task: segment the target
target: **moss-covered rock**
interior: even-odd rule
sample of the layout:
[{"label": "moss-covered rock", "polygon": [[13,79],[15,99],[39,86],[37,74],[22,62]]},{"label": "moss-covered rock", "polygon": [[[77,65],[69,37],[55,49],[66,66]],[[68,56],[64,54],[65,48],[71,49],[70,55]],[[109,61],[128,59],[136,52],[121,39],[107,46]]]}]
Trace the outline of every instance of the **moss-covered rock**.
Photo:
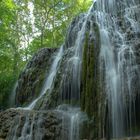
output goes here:
[{"label": "moss-covered rock", "polygon": [[0,138],[8,140],[15,139],[25,139],[30,136],[35,140],[60,140],[61,124],[61,118],[58,112],[54,111],[31,111],[19,109],[10,109],[0,113]]},{"label": "moss-covered rock", "polygon": [[[101,98],[102,89],[100,83],[100,77],[99,60],[100,42],[100,35],[98,27],[98,25],[94,23],[91,25],[90,26],[90,32],[87,32],[86,35],[83,52],[82,71],[81,91],[81,107],[83,111],[87,112],[88,115],[90,119],[86,126],[88,130],[88,139],[100,139],[98,138],[101,137],[100,127],[101,129],[101,119],[102,111],[101,113],[102,103],[102,96]],[[91,32],[92,30],[92,35],[94,35],[95,36],[91,36]]]},{"label": "moss-covered rock", "polygon": [[62,96],[64,96],[63,94],[67,95],[67,92],[63,93],[64,91],[64,83],[65,83],[64,79],[64,75],[70,76],[68,75],[70,74],[68,69],[67,68],[69,67],[67,67],[69,59],[73,54],[73,50],[74,49],[70,48],[66,50],[65,51],[63,55],[63,58],[62,59],[59,63],[58,69],[51,89],[46,91],[46,95],[45,93],[44,96],[39,100],[34,109],[42,109],[40,110],[49,109],[53,109],[57,107],[55,106],[57,106],[64,103],[68,103],[68,104],[70,103],[69,99],[67,99]]},{"label": "moss-covered rock", "polygon": [[23,106],[28,104],[29,103],[40,94],[41,89],[46,76],[46,74],[52,62],[53,57],[52,57],[54,53],[55,53],[57,49],[43,48],[33,56],[33,57],[29,62],[26,67],[20,75],[18,81],[16,89],[16,106]]}]

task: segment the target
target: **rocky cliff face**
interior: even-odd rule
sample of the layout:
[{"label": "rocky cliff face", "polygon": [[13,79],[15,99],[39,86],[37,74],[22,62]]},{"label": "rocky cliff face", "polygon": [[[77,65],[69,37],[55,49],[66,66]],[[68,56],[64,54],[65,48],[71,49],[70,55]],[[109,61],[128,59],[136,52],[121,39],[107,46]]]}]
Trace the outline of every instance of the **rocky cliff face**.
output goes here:
[{"label": "rocky cliff face", "polygon": [[16,94],[16,97],[15,102],[16,106],[24,106],[28,104],[40,94],[43,83],[48,73],[46,72],[48,71],[53,59],[53,57],[57,51],[57,49],[53,48],[55,49],[48,48],[44,48],[40,50],[39,49],[39,53],[38,51],[29,62],[25,68],[21,73],[17,82],[17,86],[15,90]]}]

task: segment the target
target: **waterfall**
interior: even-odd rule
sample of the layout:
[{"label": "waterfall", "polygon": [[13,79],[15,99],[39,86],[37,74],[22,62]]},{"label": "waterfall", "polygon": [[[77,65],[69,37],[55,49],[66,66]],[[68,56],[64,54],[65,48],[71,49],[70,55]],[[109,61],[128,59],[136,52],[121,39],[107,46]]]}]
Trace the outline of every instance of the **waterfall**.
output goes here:
[{"label": "waterfall", "polygon": [[[89,20],[91,12],[92,12],[93,4],[92,4],[87,13],[83,18],[81,18],[78,28],[79,28],[79,32],[78,30],[74,45],[69,47],[73,47],[73,54],[69,59],[67,62],[67,64],[65,72],[63,79],[63,90],[64,94],[62,98],[65,100],[66,97],[68,97],[71,105],[72,103],[73,102],[71,101],[76,100],[78,103],[80,99],[80,93],[81,75],[81,66],[82,62],[83,46],[85,40],[85,36],[87,28],[87,23]],[[70,76],[69,74],[70,71]],[[72,78],[69,78],[70,77]]]},{"label": "waterfall", "polygon": [[[92,11],[93,6],[92,4],[86,15],[82,18],[80,23],[82,23],[81,27],[79,27],[79,32],[78,30],[74,45],[69,47],[72,47],[73,51],[72,49],[73,54],[72,55],[68,60],[66,65],[65,74],[64,72],[63,77],[62,82],[63,80],[62,89],[62,93],[64,93],[63,97],[62,98],[62,104],[64,99],[65,101],[68,96],[69,104],[71,105],[67,105],[61,104],[59,107],[58,105],[57,111],[61,113],[62,115],[62,133],[61,140],[66,140],[64,139],[71,140],[80,140],[80,136],[81,132],[80,127],[83,122],[83,121],[87,121],[87,117],[85,113],[82,113],[80,107],[79,103],[80,99],[80,93],[81,75],[81,66],[82,62],[83,46],[85,40],[85,36],[87,28],[87,23],[89,19],[91,11]],[[72,104],[75,99],[76,103]],[[70,76],[69,74],[70,72]]]},{"label": "waterfall", "polygon": [[[135,105],[136,95],[138,91],[134,88],[139,88],[140,80],[140,67],[137,63],[136,51],[136,47],[140,34],[140,0],[96,0],[91,6],[87,13],[81,16],[75,28],[76,32],[74,36],[75,38],[71,40],[70,39],[59,50],[55,57],[49,70],[46,75],[44,83],[39,96],[27,107],[18,108],[27,111],[25,117],[21,118],[16,118],[13,130],[10,131],[9,140],[22,140],[26,139],[30,140],[34,139],[37,140],[41,140],[43,136],[41,132],[40,120],[36,119],[37,112],[33,113],[37,104],[41,99],[46,98],[45,102],[46,104],[49,96],[56,98],[57,102],[51,109],[56,112],[62,121],[62,129],[59,140],[81,140],[81,126],[83,122],[88,120],[87,113],[90,117],[92,126],[96,127],[97,119],[100,107],[96,106],[101,106],[98,96],[100,96],[97,91],[88,89],[88,93],[91,92],[93,99],[83,100],[85,102],[92,101],[87,105],[85,110],[83,109],[86,113],[82,113],[80,104],[81,100],[81,85],[82,61],[84,57],[84,47],[85,40],[89,43],[87,47],[95,47],[90,49],[88,48],[86,53],[86,57],[93,57],[88,59],[87,60],[86,65],[90,65],[92,69],[86,73],[87,82],[89,79],[90,83],[94,83],[93,87],[97,86],[98,79],[104,91],[99,94],[105,94],[104,100],[106,104],[104,106],[105,112],[103,117],[105,122],[98,122],[106,128],[99,128],[101,129],[107,129],[109,134],[104,135],[109,135],[109,139],[113,138],[118,139],[123,137],[135,135],[133,128],[136,124]],[[96,23],[99,29],[99,38],[96,37],[94,29],[93,29]],[[100,78],[95,80],[90,80],[98,77],[98,68],[95,68],[93,63],[99,64]],[[33,129],[35,125],[37,128],[35,137],[33,139]],[[99,57],[95,58],[97,55],[90,54],[94,52],[99,50]],[[55,86],[58,86],[57,96],[52,96],[55,92]],[[18,136],[18,129],[21,124],[22,126],[22,130],[20,130],[20,136]],[[86,40],[86,34],[88,31],[89,38]],[[100,46],[97,42],[96,39],[100,40]],[[72,36],[71,30],[67,33]],[[90,61],[95,61],[99,61],[99,63]],[[44,113],[47,108],[43,109]],[[85,92],[85,96],[89,96]],[[92,88],[91,85],[88,87]],[[91,109],[92,107],[96,110]],[[104,131],[106,130],[99,130]]]},{"label": "waterfall", "polygon": [[[94,12],[96,18],[96,22],[98,23],[100,31],[101,42],[100,61],[101,68],[105,67],[104,71],[105,79],[105,87],[107,96],[107,100],[108,104],[107,107],[109,112],[108,113],[110,129],[112,129],[112,137],[116,138],[126,136],[126,135],[131,135],[132,123],[136,122],[135,121],[135,109],[134,105],[135,101],[134,88],[134,80],[140,80],[138,76],[139,72],[136,61],[134,44],[138,37],[136,33],[140,31],[140,25],[138,19],[139,15],[137,9],[140,5],[140,2],[135,0],[96,0],[96,8]],[[130,134],[127,133],[128,129]],[[120,23],[118,22],[120,17]],[[130,33],[127,33],[128,29]],[[134,35],[130,34],[134,32]],[[127,36],[130,35],[131,37]]]}]

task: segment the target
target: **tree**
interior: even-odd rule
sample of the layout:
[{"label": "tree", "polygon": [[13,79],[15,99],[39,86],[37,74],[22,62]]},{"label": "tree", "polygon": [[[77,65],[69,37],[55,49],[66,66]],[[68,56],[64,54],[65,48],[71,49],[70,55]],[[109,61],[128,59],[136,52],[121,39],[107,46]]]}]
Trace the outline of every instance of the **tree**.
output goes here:
[{"label": "tree", "polygon": [[24,63],[23,58],[24,57],[22,53],[24,48],[22,48],[22,40],[24,35],[27,34],[24,29],[24,28],[29,31],[29,30],[27,27],[27,25],[29,24],[25,24],[25,21],[29,21],[23,17],[26,15],[27,17],[27,13],[25,13],[25,11],[27,8],[25,10],[26,5],[24,5],[24,8],[16,2],[15,2],[12,0],[2,0],[0,3],[0,48],[0,103],[7,105],[6,100],[12,89],[14,82],[15,82],[20,71],[23,67]]},{"label": "tree", "polygon": [[6,102],[8,96],[12,90],[13,85],[17,78],[20,72],[24,68],[25,64],[29,59],[39,48],[44,47],[59,47],[64,41],[65,36],[68,24],[69,24],[73,17],[86,10],[89,5],[90,1],[78,0],[21,0],[1,0],[0,3],[0,107],[2,104],[6,106]]}]

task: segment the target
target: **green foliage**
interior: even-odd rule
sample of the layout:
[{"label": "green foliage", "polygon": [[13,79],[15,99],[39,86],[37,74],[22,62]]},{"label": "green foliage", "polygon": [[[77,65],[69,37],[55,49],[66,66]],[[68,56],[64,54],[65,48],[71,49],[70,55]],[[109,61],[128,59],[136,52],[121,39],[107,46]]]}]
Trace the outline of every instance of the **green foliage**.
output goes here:
[{"label": "green foliage", "polygon": [[4,109],[8,104],[7,103],[8,99],[7,99],[11,92],[12,92],[13,84],[15,81],[20,71],[23,67],[22,67],[23,65],[21,55],[21,51],[19,48],[20,41],[20,37],[19,32],[17,26],[18,25],[17,20],[18,16],[17,15],[18,7],[14,2],[13,0],[2,0],[0,3],[0,45],[0,106],[3,106]]},{"label": "green foliage", "polygon": [[4,73],[2,73],[0,77],[0,109],[5,109],[9,104],[9,100],[8,102],[9,96],[10,95],[12,91],[11,91],[13,87],[16,80],[13,76],[14,75],[7,75]]},{"label": "green foliage", "polygon": [[7,106],[6,101],[12,90],[13,84],[17,78],[21,70],[22,70],[26,63],[31,57],[39,49],[43,47],[59,47],[64,41],[67,28],[68,25],[75,16],[82,12],[86,11],[91,3],[91,1],[89,0],[33,0],[0,0],[0,106]]},{"label": "green foliage", "polygon": [[[64,0],[42,1],[36,0],[32,3],[34,4],[34,12],[33,12],[35,19],[35,26],[38,31],[41,34],[33,40],[30,46],[32,48],[29,50],[36,48],[36,49],[42,47],[60,47],[60,46],[64,41],[67,28],[68,25],[72,20],[75,16],[82,12],[86,12],[86,11],[91,4],[92,1],[88,0]],[[39,43],[40,41],[40,45]]]}]

